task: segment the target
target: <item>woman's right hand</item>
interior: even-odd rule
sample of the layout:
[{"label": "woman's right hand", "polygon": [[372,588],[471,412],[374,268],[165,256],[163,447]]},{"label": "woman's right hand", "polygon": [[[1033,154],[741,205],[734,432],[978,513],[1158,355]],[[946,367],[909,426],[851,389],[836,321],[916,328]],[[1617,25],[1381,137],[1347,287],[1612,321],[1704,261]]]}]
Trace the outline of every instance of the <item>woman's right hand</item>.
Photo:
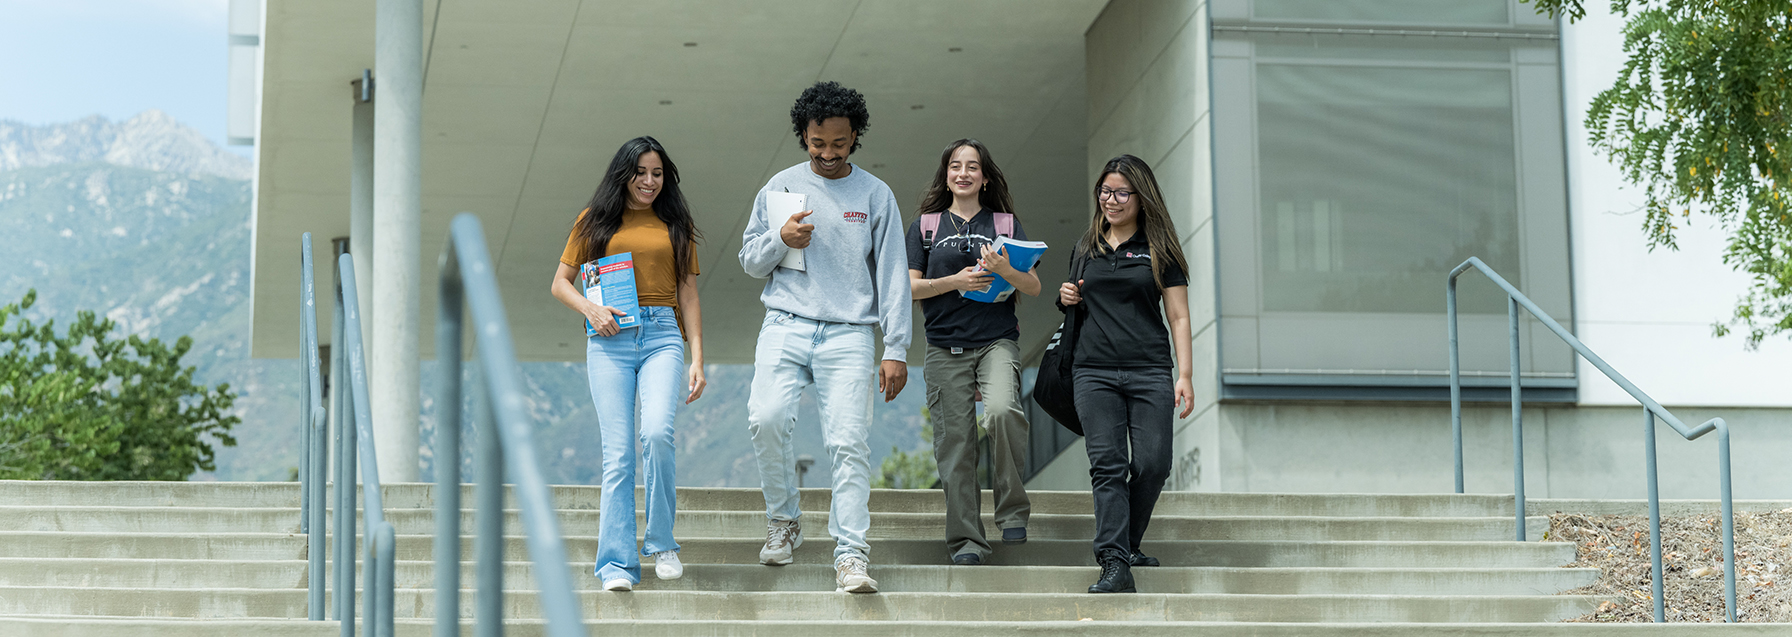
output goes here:
[{"label": "woman's right hand", "polygon": [[1084,281],[1079,279],[1076,283],[1065,282],[1061,285],[1059,303],[1064,306],[1070,306],[1078,304],[1081,301],[1080,288]]},{"label": "woman's right hand", "polygon": [[975,266],[967,266],[955,274],[942,278],[946,286],[953,290],[960,291],[980,291],[987,290],[992,282],[992,273],[978,270]]},{"label": "woman's right hand", "polygon": [[615,319],[616,316],[625,316],[627,313],[612,307],[589,304],[583,313],[595,330],[598,336],[608,337],[613,336],[621,331]]}]

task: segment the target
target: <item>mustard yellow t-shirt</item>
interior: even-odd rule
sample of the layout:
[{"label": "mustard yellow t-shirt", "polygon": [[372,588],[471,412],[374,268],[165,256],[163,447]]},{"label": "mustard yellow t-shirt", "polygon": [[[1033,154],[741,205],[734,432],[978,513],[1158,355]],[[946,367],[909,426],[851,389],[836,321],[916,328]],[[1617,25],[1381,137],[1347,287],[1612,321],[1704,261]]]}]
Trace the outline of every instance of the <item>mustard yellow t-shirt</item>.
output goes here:
[{"label": "mustard yellow t-shirt", "polygon": [[[589,255],[590,247],[575,234],[570,234],[560,262],[575,268],[584,263],[600,258],[627,252],[632,253],[639,306],[665,306],[675,308],[682,333],[685,325],[677,301],[678,282],[674,264],[674,253],[667,227],[651,209],[624,211],[621,225],[606,246],[605,254],[599,256]],[[691,246],[688,271],[692,274],[700,274],[696,250]],[[578,214],[581,220],[588,213],[588,209]]]}]

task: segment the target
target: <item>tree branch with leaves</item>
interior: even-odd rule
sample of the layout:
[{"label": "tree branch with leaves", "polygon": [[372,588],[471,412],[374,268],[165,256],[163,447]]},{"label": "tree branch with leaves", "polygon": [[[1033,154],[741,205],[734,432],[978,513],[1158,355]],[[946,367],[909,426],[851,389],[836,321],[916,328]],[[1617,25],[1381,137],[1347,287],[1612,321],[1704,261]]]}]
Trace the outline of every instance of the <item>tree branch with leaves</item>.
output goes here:
[{"label": "tree branch with leaves", "polygon": [[39,325],[20,316],[37,302],[34,289],[19,302],[0,307],[0,478],[86,480],[183,480],[198,470],[215,470],[213,443],[234,447],[235,439],[227,432],[241,420],[230,412],[236,396],[225,383],[212,388],[193,383],[194,367],[182,367],[181,359],[193,346],[190,337],[182,336],[171,348],[159,340],[131,336],[119,341],[110,336],[117,324],[83,310],[65,335],[57,336],[53,320]]},{"label": "tree branch with leaves", "polygon": [[[1677,249],[1676,234],[1694,215],[1709,216],[1729,235],[1723,263],[1750,275],[1750,289],[1740,298],[1730,319],[1712,326],[1719,337],[1741,328],[1751,349],[1769,336],[1792,333],[1792,222],[1785,180],[1792,171],[1792,121],[1787,110],[1792,104],[1792,0],[1610,0],[1611,13],[1625,18],[1624,67],[1614,84],[1594,97],[1585,120],[1593,148],[1614,160],[1629,182],[1643,189],[1646,196],[1644,227],[1651,248]],[[1576,20],[1585,16],[1584,0],[1531,0],[1540,13]]]}]

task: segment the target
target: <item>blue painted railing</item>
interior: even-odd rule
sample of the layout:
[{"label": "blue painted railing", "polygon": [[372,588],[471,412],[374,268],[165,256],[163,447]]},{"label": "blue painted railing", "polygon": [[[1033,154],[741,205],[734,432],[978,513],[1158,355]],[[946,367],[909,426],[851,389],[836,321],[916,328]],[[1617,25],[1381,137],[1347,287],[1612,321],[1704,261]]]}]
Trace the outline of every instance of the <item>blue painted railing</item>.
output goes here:
[{"label": "blue painted railing", "polygon": [[309,535],[308,619],[322,621],[326,604],[325,537],[327,450],[326,415],[335,414],[334,440],[336,448],[334,594],[330,616],[340,621],[343,637],[355,635],[355,561],[357,505],[357,457],[362,489],[359,504],[365,506],[365,557],[362,588],[366,613],[363,630],[373,637],[390,637],[394,630],[395,530],[384,518],[367,387],[367,375],[352,259],[346,252],[337,256],[334,316],[331,353],[331,378],[335,379],[331,410],[325,411],[322,402],[322,382],[319,368],[311,233],[301,236],[301,360],[306,368],[301,381],[306,397],[301,401],[302,431],[301,530]]},{"label": "blue painted railing", "polygon": [[302,374],[300,467],[301,489],[301,533],[307,534],[309,549],[307,611],[309,620],[325,620],[326,538],[325,506],[327,478],[327,413],[323,405],[314,286],[314,266],[311,234],[303,233],[301,240],[301,343],[300,360],[306,371]]},{"label": "blue painted railing", "polygon": [[383,517],[383,501],[373,431],[357,287],[351,254],[337,256],[338,277],[335,343],[343,343],[340,361],[346,363],[346,377],[336,381],[338,428],[342,446],[339,450],[337,556],[339,616],[344,637],[353,637],[355,616],[353,551],[354,545],[356,455],[360,456],[361,503],[366,514],[364,533],[363,604],[366,610],[365,631],[373,637],[392,637],[394,629],[395,530]]},{"label": "blue painted railing", "polygon": [[437,357],[442,366],[436,403],[439,413],[435,451],[437,488],[435,555],[437,637],[459,636],[460,528],[460,445],[463,312],[470,310],[478,360],[472,389],[472,416],[476,438],[476,616],[479,636],[497,635],[503,632],[503,494],[505,478],[514,485],[549,636],[554,637],[584,637],[586,633],[568,569],[567,555],[550,492],[534,454],[531,425],[526,416],[525,396],[508,324],[482,228],[475,216],[463,212],[454,219],[439,262],[439,305],[436,325]]},{"label": "blue painted railing", "polygon": [[1514,448],[1514,487],[1516,539],[1524,542],[1526,509],[1524,491],[1520,350],[1518,310],[1521,306],[1596,368],[1644,406],[1645,460],[1650,517],[1654,618],[1656,622],[1665,622],[1660,512],[1655,437],[1655,420],[1658,416],[1688,441],[1714,431],[1718,433],[1718,456],[1723,542],[1726,618],[1730,622],[1737,622],[1736,580],[1729,430],[1723,418],[1714,418],[1695,428],[1689,427],[1610,366],[1506,280],[1477,258],[1471,257],[1449,273],[1447,289],[1447,302],[1455,492],[1464,493],[1460,365],[1457,312],[1457,278],[1471,268],[1478,270],[1506,292],[1508,300],[1511,402]]}]

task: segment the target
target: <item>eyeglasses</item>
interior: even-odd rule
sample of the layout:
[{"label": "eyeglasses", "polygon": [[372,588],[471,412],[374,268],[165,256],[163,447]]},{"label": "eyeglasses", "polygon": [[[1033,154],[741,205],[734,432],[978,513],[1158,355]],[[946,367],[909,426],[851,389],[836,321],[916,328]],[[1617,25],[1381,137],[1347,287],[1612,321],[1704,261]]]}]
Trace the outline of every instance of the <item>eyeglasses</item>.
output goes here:
[{"label": "eyeglasses", "polygon": [[1134,193],[1133,191],[1121,190],[1116,190],[1103,187],[1097,191],[1097,196],[1098,200],[1102,200],[1111,199],[1117,203],[1126,203]]}]

